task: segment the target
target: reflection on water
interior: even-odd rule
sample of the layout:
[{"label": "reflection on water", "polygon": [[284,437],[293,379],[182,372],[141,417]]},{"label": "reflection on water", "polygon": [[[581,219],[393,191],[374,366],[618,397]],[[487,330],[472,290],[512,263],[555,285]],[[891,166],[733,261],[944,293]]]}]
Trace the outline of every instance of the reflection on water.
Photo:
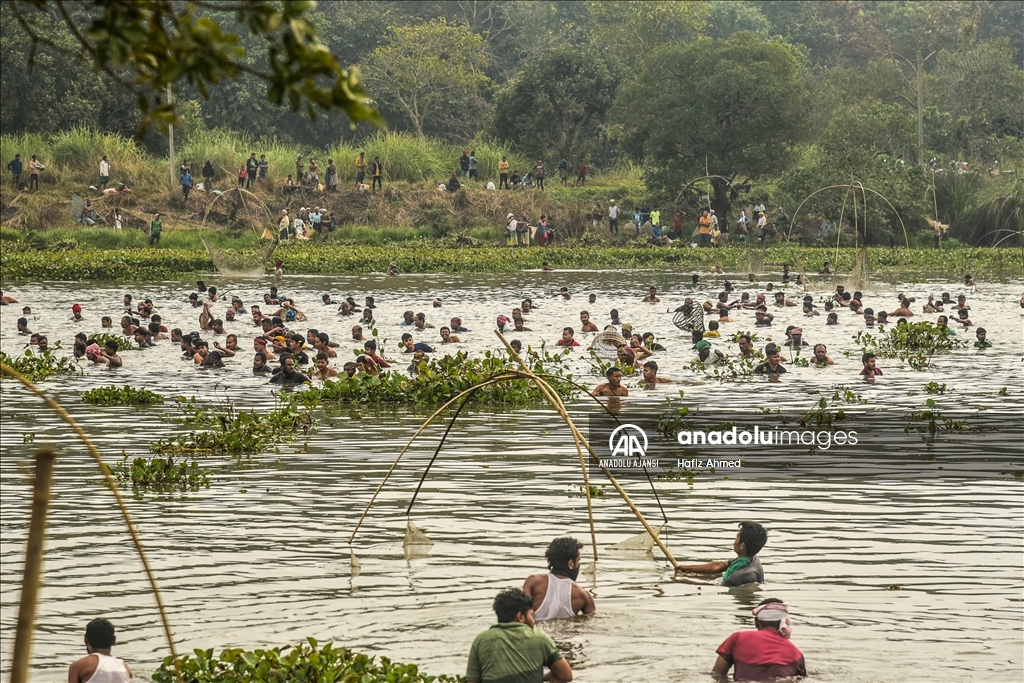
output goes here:
[{"label": "reflection on water", "polygon": [[[544,568],[543,550],[552,537],[569,533],[589,543],[585,500],[575,495],[581,479],[566,429],[549,410],[538,408],[511,413],[481,411],[466,415],[425,482],[411,517],[435,544],[426,557],[403,558],[404,511],[441,430],[412,450],[355,539],[361,573],[352,579],[346,540],[375,486],[428,409],[329,410],[310,437],[240,461],[215,459],[213,486],[197,493],[138,497],[129,502],[163,589],[180,648],[278,645],[310,636],[420,664],[429,672],[463,672],[469,644],[494,619],[489,607],[495,593]],[[731,631],[752,626],[748,609],[766,596],[783,598],[794,613],[794,642],[804,651],[812,681],[1021,680],[1021,571],[1022,485],[1011,479],[966,481],[799,478],[657,484],[669,522],[664,537],[680,562],[728,558],[737,521],[761,520],[771,535],[762,555],[768,582],[756,591],[677,583],[664,559],[604,551],[642,529],[611,489],[594,501],[600,557],[596,574],[579,578],[595,595],[600,613],[591,619],[544,625],[571,659],[581,681],[706,681],[716,648]],[[60,447],[34,659],[35,680],[54,680],[80,654],[83,625],[96,614],[110,617],[119,629],[118,653],[145,679],[166,652],[152,599],[114,506],[87,456],[39,401],[4,381],[0,415],[0,533],[0,669],[10,659],[30,494],[24,475],[34,445],[50,441]],[[721,284],[693,290],[676,275],[643,273],[525,273],[499,276],[413,276],[398,278],[287,278],[282,286],[309,316],[309,324],[343,341],[351,324],[318,303],[321,292],[377,297],[379,330],[395,357],[402,310],[423,310],[435,325],[457,314],[471,331],[461,335],[472,354],[498,345],[490,332],[494,318],[530,295],[540,307],[519,337],[526,344],[552,343],[584,308],[602,325],[613,307],[639,331],[653,331],[668,351],[655,356],[665,377],[695,379],[685,367],[695,354],[666,313],[688,295],[714,299]],[[802,316],[798,308],[778,309],[773,335],[800,324],[809,343],[825,342],[837,364],[830,369],[794,368],[776,385],[761,380],[685,387],[687,402],[720,411],[807,407],[836,382],[855,387],[877,407],[919,407],[922,385],[932,380],[954,388],[945,405],[1021,409],[1019,283],[985,285],[968,295],[973,322],[987,327],[994,349],[961,351],[937,358],[924,374],[883,360],[884,377],[871,387],[858,383],[859,359],[843,355],[857,326],[848,312],[839,330]],[[201,371],[181,362],[168,341],[146,352],[126,352],[119,372],[88,368],[84,375],[46,383],[112,460],[145,452],[148,444],[177,430],[164,408],[96,408],[78,402],[81,390],[112,383],[142,386],[169,395],[228,396],[242,407],[271,407],[269,386],[246,373],[254,328],[243,321],[226,327],[240,335],[245,352],[220,371]],[[185,283],[165,282],[114,288],[65,284],[25,287],[10,293],[34,308],[29,327],[71,345],[70,304],[84,305],[88,331],[99,331],[100,315],[117,315],[124,292],[151,297],[168,326],[195,329],[198,312],[184,305]],[[626,408],[655,411],[679,386],[642,393],[626,380],[634,395],[622,400]],[[268,281],[224,282],[206,280],[249,304],[261,297]],[[626,481],[624,486],[654,525],[662,520],[646,483]],[[9,354],[25,342],[13,332],[18,306],[2,309],[0,345]],[[961,292],[957,285],[926,283],[902,288],[922,302],[930,292]],[[895,288],[867,293],[865,306],[896,308]],[[590,385],[599,381],[580,353],[573,367]],[[649,283],[658,286],[662,304],[638,303]],[[575,293],[570,302],[549,298],[564,283]],[[722,327],[753,330],[751,315]],[[818,299],[831,285],[823,282],[810,290]],[[582,400],[569,407],[581,415],[588,409]],[[442,310],[428,305],[435,295],[444,299]]]}]

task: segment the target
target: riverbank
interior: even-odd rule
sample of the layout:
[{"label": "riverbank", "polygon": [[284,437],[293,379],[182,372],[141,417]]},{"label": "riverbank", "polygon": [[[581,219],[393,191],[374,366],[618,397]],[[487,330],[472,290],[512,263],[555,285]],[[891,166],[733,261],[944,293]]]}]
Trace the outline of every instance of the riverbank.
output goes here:
[{"label": "riverbank", "polygon": [[[290,243],[280,245],[273,256],[282,260],[287,275],[332,275],[383,272],[392,260],[402,273],[503,273],[541,269],[546,261],[555,270],[657,269],[688,273],[710,274],[717,267],[728,273],[780,271],[787,263],[795,274],[817,274],[825,260],[831,262],[834,274],[841,275],[852,273],[856,259],[856,250],[778,246],[762,250],[737,247],[718,249],[694,249],[687,247],[586,246],[581,244],[537,248],[481,247],[455,247],[452,240],[420,240],[381,245]],[[143,248],[107,250],[71,247],[56,251],[13,250],[0,242],[0,278],[5,288],[17,282],[48,280],[134,281],[188,276],[216,271],[208,252],[197,249]],[[1017,249],[970,248],[941,250],[871,248],[867,250],[872,278],[899,281],[907,276],[961,278],[967,272],[978,278],[1010,278],[1024,275],[1024,261]],[[228,250],[228,255],[255,258],[256,251]]]}]

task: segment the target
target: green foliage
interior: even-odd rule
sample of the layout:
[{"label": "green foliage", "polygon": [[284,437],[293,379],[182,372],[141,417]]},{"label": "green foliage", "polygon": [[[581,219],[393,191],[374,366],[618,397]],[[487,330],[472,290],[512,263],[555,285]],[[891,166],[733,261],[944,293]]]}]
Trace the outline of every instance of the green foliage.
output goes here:
[{"label": "green foliage", "polygon": [[[382,656],[378,664],[374,657],[354,652],[346,648],[336,648],[330,643],[321,646],[311,637],[304,642],[291,646],[246,651],[239,648],[222,650],[218,658],[212,649],[205,650],[195,649],[193,655],[185,654],[179,661],[182,679],[191,683],[275,683],[292,682],[343,683],[455,683],[463,681],[463,677],[432,676],[421,673],[416,665],[396,663]],[[178,680],[174,660],[169,656],[153,674],[154,683],[174,683]]]},{"label": "green foliage", "polygon": [[[267,84],[267,99],[276,106],[286,103],[293,112],[302,108],[314,119],[317,110],[343,109],[351,120],[383,123],[375,110],[368,106],[369,96],[363,91],[358,70],[346,70],[319,39],[318,31],[306,15],[314,3],[297,0],[247,3],[224,11],[207,4],[200,13],[193,5],[183,12],[170,0],[153,0],[144,4],[129,0],[113,0],[71,13],[60,4],[57,11],[41,0],[19,0],[9,3],[19,25],[33,42],[45,44],[68,59],[88,58],[97,72],[102,72],[136,96],[143,115],[140,133],[152,122],[169,123],[175,118],[172,104],[150,101],[153,90],[162,95],[165,87],[187,82],[208,100],[210,85],[248,73]],[[231,16],[252,36],[261,40],[268,59],[264,69],[250,63],[236,33],[223,30],[221,24]]]},{"label": "green foliage", "polygon": [[601,125],[612,103],[619,78],[598,50],[582,45],[565,45],[553,49],[525,66],[518,77],[496,95],[486,131],[489,137],[509,144],[530,158],[545,158],[549,165],[547,169],[548,184],[554,187],[558,181],[557,161],[560,156],[570,160],[569,176],[574,177],[575,164],[582,160],[593,166],[602,134]]},{"label": "green foliage", "polygon": [[[525,249],[500,247],[456,248],[441,243],[416,241],[386,245],[316,244],[291,245],[277,253],[284,256],[287,271],[294,274],[332,274],[381,272],[394,259],[403,273],[501,273],[540,268],[545,261],[556,269],[659,268],[688,272],[717,265],[732,271],[745,271],[749,264],[749,252],[744,246],[713,250],[678,247],[641,248],[585,244]],[[143,249],[118,251],[84,250],[73,252],[42,252],[8,249],[0,249],[0,268],[8,281],[32,280],[42,271],[54,280],[137,281],[210,272],[213,268],[206,250]],[[1016,252],[1004,249],[964,249],[952,250],[869,249],[874,277],[889,273],[904,277],[910,274],[939,276],[969,272],[978,275],[1021,276],[1024,265]],[[834,248],[804,248],[798,252],[805,263],[831,262],[835,272],[851,272],[855,256],[854,249],[841,249],[837,260]],[[793,263],[793,247],[771,247],[764,252],[764,267]]]},{"label": "green foliage", "polygon": [[134,341],[135,338],[116,334],[107,333],[103,332],[88,336],[90,340],[94,340],[102,349],[108,341],[115,341],[118,345],[118,351],[135,350],[139,350],[138,346]]},{"label": "green foliage", "polygon": [[936,382],[929,382],[922,387],[924,391],[929,394],[944,394],[947,390],[947,385],[944,383],[940,384]]},{"label": "green foliage", "polygon": [[708,3],[684,0],[670,2],[643,0],[592,0],[588,5],[591,22],[591,37],[593,44],[604,46],[610,56],[634,68],[660,46],[684,42],[696,36],[704,26],[708,13]]},{"label": "green foliage", "polygon": [[149,405],[163,403],[165,399],[161,395],[143,388],[139,389],[129,386],[120,387],[106,386],[86,391],[82,395],[82,401],[96,405]]},{"label": "green foliage", "polygon": [[229,401],[218,407],[210,408],[198,405],[194,398],[187,400],[180,396],[175,403],[184,416],[183,421],[200,429],[152,443],[149,450],[160,453],[184,453],[205,452],[238,455],[262,452],[300,432],[307,435],[314,423],[309,397],[289,397],[281,401],[275,409],[266,413],[239,410]]},{"label": "green foliage", "polygon": [[929,364],[931,357],[937,353],[946,353],[955,349],[966,348],[969,343],[950,334],[948,328],[943,328],[926,321],[891,326],[888,330],[882,329],[877,337],[865,331],[860,332],[853,338],[862,353],[873,353],[882,358],[897,358],[908,363],[915,370],[924,370]]},{"label": "green foliage", "polygon": [[[325,380],[322,387],[312,388],[304,392],[320,402],[379,404],[427,403],[440,405],[462,392],[495,376],[517,369],[518,365],[503,353],[488,352],[481,358],[471,358],[463,351],[450,356],[424,358],[418,365],[416,373],[410,377],[394,372],[374,376],[358,373],[352,377],[342,376],[335,380]],[[511,379],[484,387],[474,392],[469,399],[470,403],[492,405],[523,405],[544,401],[544,396],[530,380]],[[571,352],[568,348],[552,356],[542,350],[523,356],[534,372],[544,376],[560,396],[566,398],[578,395],[578,389],[571,384],[572,375],[563,374],[560,366]]]},{"label": "green foliage", "polygon": [[966,421],[955,419],[943,413],[934,399],[929,398],[921,409],[911,411],[905,417],[906,425],[904,429],[905,433],[912,431],[928,434],[926,438],[933,439],[939,434],[948,433],[961,433],[970,429]]},{"label": "green foliage", "polygon": [[[428,120],[436,125],[439,118],[444,122],[433,132],[440,133],[460,121],[466,107],[473,107],[472,102],[491,82],[485,72],[486,57],[483,51],[483,39],[466,26],[440,19],[413,26],[395,26],[389,28],[386,44],[377,48],[366,62],[367,79],[378,100],[402,115],[417,135],[423,137]],[[463,130],[463,136],[471,136],[473,131]]]},{"label": "green foliage", "polygon": [[72,357],[58,357],[50,350],[40,353],[31,349],[26,349],[21,356],[11,356],[0,350],[0,361],[31,380],[36,381],[45,380],[60,375],[77,374],[82,370]]},{"label": "green foliage", "polygon": [[130,462],[126,454],[117,467],[111,469],[118,483],[124,485],[131,484],[133,489],[196,491],[201,487],[209,487],[212,471],[207,468],[201,468],[195,458],[190,462],[175,463],[173,456],[148,458],[138,457]]},{"label": "green foliage", "polygon": [[847,417],[844,406],[868,403],[862,396],[843,385],[833,385],[833,395],[829,398],[822,396],[797,422],[802,426],[817,429],[832,429],[839,422],[844,421]]},{"label": "green foliage", "polygon": [[[796,143],[806,138],[805,112],[807,105],[800,60],[794,50],[782,42],[765,42],[751,34],[737,34],[726,40],[703,39],[683,47],[667,45],[650,56],[635,77],[620,87],[610,117],[616,122],[624,148],[635,158],[644,161],[648,185],[664,197],[674,199],[683,183],[705,174],[763,176],[785,170],[793,160]],[[715,180],[716,204],[724,204],[726,185]]]}]

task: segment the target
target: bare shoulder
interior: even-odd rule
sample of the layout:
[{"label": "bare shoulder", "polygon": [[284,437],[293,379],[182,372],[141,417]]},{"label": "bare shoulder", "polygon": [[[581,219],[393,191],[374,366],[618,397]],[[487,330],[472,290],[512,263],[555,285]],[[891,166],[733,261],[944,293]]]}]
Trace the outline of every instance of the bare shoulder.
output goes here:
[{"label": "bare shoulder", "polygon": [[88,654],[72,663],[69,669],[69,683],[78,683],[88,681],[94,674],[98,665],[98,658],[92,654]]}]

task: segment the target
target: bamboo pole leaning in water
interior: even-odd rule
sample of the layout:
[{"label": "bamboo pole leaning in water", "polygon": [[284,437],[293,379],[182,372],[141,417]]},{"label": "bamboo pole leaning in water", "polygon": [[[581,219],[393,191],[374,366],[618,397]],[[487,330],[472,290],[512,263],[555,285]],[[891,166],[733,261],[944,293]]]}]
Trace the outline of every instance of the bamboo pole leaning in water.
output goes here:
[{"label": "bamboo pole leaning in water", "polygon": [[523,369],[524,373],[532,378],[570,428],[578,444],[582,443],[624,501],[644,527],[674,567],[679,566],[677,561],[654,530],[610,471],[601,464],[599,457],[571,419],[563,403],[544,380],[536,376],[515,350],[511,346],[498,329],[495,333],[508,351],[517,361]]},{"label": "bamboo pole leaning in water", "polygon": [[11,683],[26,683],[31,654],[39,589],[41,582],[45,535],[55,454],[50,447],[42,447],[36,453],[32,505],[15,639],[10,678]]},{"label": "bamboo pole leaning in water", "polygon": [[154,595],[164,631],[175,666],[176,679],[181,683],[180,663],[167,613],[154,575],[150,566],[139,536],[128,511],[116,482],[98,450],[81,427],[62,406],[39,389],[33,382],[5,363],[0,362],[0,374],[7,375],[15,379],[40,398],[69,425],[83,443],[99,467],[106,483],[113,494],[126,525]]}]

